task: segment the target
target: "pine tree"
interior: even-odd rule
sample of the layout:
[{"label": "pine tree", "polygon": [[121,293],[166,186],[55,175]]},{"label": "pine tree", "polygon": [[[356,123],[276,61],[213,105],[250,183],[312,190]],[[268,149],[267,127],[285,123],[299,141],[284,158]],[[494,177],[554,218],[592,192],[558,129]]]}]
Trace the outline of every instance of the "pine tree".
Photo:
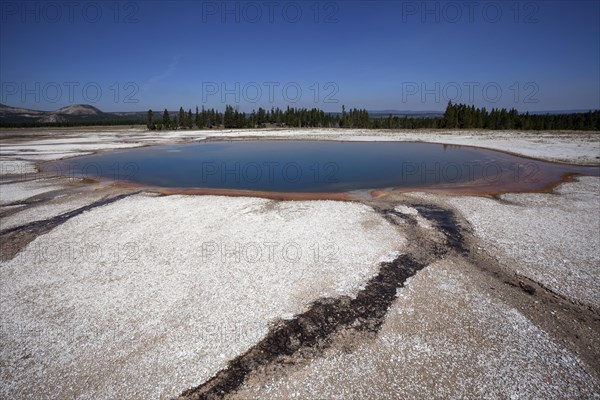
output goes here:
[{"label": "pine tree", "polygon": [[165,109],[163,115],[163,127],[164,125],[165,129],[169,129],[171,126],[171,122],[169,114],[167,109]]},{"label": "pine tree", "polygon": [[347,125],[347,116],[346,112],[345,105],[342,105],[342,115],[340,123],[340,127],[346,127]]},{"label": "pine tree", "polygon": [[457,118],[455,106],[453,105],[451,101],[449,101],[445,112],[443,118],[443,124],[444,128],[456,128],[457,126],[458,119]]},{"label": "pine tree", "polygon": [[184,107],[180,107],[179,114],[179,126],[183,128],[184,126],[185,128],[185,112],[183,108]]},{"label": "pine tree", "polygon": [[154,130],[155,128],[155,126],[153,120],[153,112],[150,108],[148,111],[147,118],[147,128],[150,130]]},{"label": "pine tree", "polygon": [[235,117],[233,107],[229,105],[226,105],[225,111],[223,115],[223,124],[225,129],[229,129],[234,127],[235,121]]}]

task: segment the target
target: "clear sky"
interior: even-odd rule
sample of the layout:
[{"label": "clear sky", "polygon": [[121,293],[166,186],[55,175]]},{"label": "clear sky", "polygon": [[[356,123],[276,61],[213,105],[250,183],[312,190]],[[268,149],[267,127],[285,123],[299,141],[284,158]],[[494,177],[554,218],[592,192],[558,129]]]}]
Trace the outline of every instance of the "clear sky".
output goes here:
[{"label": "clear sky", "polygon": [[521,111],[600,109],[600,1],[313,1],[119,1],[1,1],[0,56],[1,103],[19,107],[50,110],[76,103],[89,103],[105,111],[128,111],[201,106],[223,108],[226,102],[244,111],[271,106],[317,107],[329,111],[339,111],[342,105],[378,110],[443,110],[448,100],[488,107],[514,107]]}]

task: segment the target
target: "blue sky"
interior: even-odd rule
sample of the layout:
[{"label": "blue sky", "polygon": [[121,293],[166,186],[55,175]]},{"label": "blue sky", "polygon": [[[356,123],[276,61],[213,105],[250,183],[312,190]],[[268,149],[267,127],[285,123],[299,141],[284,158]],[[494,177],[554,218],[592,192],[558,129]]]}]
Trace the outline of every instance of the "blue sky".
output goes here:
[{"label": "blue sky", "polygon": [[1,1],[0,53],[1,103],[13,106],[50,110],[76,103],[90,103],[108,112],[203,106],[222,109],[227,102],[243,111],[272,106],[316,107],[329,111],[339,111],[342,105],[378,110],[443,110],[448,100],[492,108],[503,107],[530,110],[600,109],[600,1],[278,1],[77,1]]}]

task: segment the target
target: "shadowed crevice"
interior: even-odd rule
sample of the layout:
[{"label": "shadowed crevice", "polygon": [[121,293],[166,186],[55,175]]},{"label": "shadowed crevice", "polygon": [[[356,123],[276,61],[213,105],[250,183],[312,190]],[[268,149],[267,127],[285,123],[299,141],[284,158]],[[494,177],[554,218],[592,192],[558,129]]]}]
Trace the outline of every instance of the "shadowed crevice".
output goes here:
[{"label": "shadowed crevice", "polygon": [[0,236],[1,236],[18,231],[49,230],[86,211],[115,202],[130,196],[135,195],[140,193],[140,191],[137,192],[119,195],[111,198],[101,200],[85,206],[45,220],[31,222],[27,224],[6,229],[0,231]]},{"label": "shadowed crevice", "polygon": [[141,193],[141,191],[129,193],[119,195],[98,201],[85,206],[59,215],[45,220],[35,221],[23,225],[5,229],[0,231],[0,259],[4,261],[12,259],[18,252],[37,237],[48,232],[56,227],[77,216],[89,210],[116,202],[125,198],[131,196]]},{"label": "shadowed crevice", "polygon": [[380,263],[380,272],[368,282],[355,298],[344,296],[335,299],[329,298],[321,299],[313,303],[307,311],[271,329],[265,338],[245,353],[232,360],[225,369],[220,371],[212,378],[198,387],[186,391],[178,398],[183,399],[215,399],[220,398],[239,389],[249,373],[270,364],[276,364],[285,358],[305,349],[326,348],[330,343],[332,334],[344,328],[348,328],[361,332],[377,332],[384,321],[385,316],[396,296],[397,289],[403,287],[407,279],[426,266],[418,262],[408,255],[401,255],[392,261]]},{"label": "shadowed crevice", "polygon": [[[368,282],[355,298],[345,297],[320,299],[313,303],[307,311],[279,324],[268,332],[267,336],[245,353],[230,361],[227,367],[201,385],[183,392],[178,399],[219,399],[238,390],[243,384],[249,374],[262,368],[284,362],[285,358],[308,350],[317,351],[324,349],[331,345],[332,335],[344,329],[350,329],[356,332],[377,333],[384,321],[387,311],[394,301],[398,288],[402,288],[407,280],[427,265],[418,261],[408,254],[402,254],[391,262],[381,262],[379,273]],[[449,248],[461,254],[467,254],[465,240],[453,211],[430,205],[411,205],[425,218],[433,222],[443,233]],[[373,209],[393,225],[407,224],[411,226],[418,225],[415,217],[401,213],[393,209],[384,209],[374,205]],[[433,252],[432,256],[437,259],[445,254],[448,250],[441,252]]]},{"label": "shadowed crevice", "polygon": [[454,212],[434,205],[412,205],[423,217],[435,223],[445,236],[448,246],[461,255],[467,255],[469,252],[465,245],[465,238],[462,232]]}]

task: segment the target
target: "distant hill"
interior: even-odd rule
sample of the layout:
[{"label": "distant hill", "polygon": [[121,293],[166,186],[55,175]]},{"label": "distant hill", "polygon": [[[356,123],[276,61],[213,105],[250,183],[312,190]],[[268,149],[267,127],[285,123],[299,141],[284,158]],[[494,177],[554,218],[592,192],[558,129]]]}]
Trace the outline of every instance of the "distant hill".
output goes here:
[{"label": "distant hill", "polygon": [[8,124],[21,123],[57,123],[64,122],[89,124],[95,122],[101,123],[111,121],[122,121],[128,123],[132,121],[143,121],[146,117],[146,112],[128,112],[110,113],[104,112],[94,106],[86,104],[76,104],[60,108],[54,111],[44,111],[20,108],[0,104],[0,123]]},{"label": "distant hill", "polygon": [[27,120],[38,120],[48,115],[48,112],[19,108],[11,107],[6,105],[0,104],[0,120],[10,119],[17,118]]},{"label": "distant hill", "polygon": [[77,104],[61,108],[56,111],[57,114],[70,115],[99,115],[104,113],[97,108],[93,106],[85,104]]}]

